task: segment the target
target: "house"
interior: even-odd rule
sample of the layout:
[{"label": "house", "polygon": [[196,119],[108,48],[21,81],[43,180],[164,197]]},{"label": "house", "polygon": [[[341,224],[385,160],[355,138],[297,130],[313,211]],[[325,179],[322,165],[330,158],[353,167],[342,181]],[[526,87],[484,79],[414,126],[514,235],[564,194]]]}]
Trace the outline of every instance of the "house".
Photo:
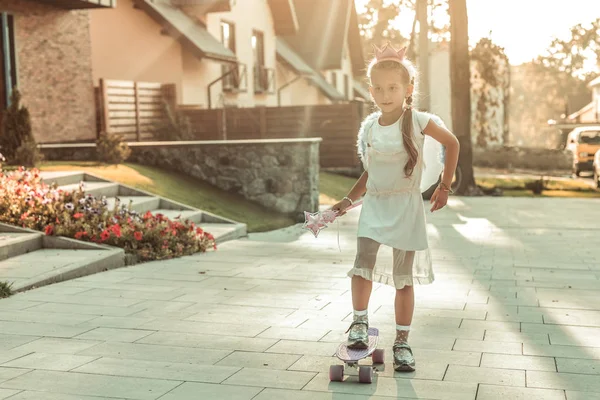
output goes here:
[{"label": "house", "polygon": [[327,104],[338,101],[347,101],[358,97],[369,99],[370,95],[362,83],[366,68],[361,42],[357,13],[353,0],[294,0],[299,25],[298,34],[281,38],[277,42],[277,55],[280,66],[277,70],[280,84],[280,105]]},{"label": "house", "polygon": [[592,91],[592,101],[582,108],[575,113],[571,114],[567,117],[567,123],[596,123],[600,122],[600,76],[590,82],[588,86]]},{"label": "house", "polygon": [[9,104],[13,88],[17,87],[22,95],[22,103],[30,111],[33,133],[37,141],[42,143],[96,140],[96,121],[94,91],[92,77],[92,66],[89,18],[90,13],[114,7],[116,0],[2,0],[0,4],[2,49],[1,53],[2,61],[0,95],[0,108],[5,109]]},{"label": "house", "polygon": [[[350,71],[349,61],[344,62],[343,53],[359,64],[358,24],[352,0],[326,0],[318,3],[342,4],[344,12],[332,18],[340,26],[339,39],[331,46],[339,46],[339,61],[319,66],[298,46],[298,37],[309,34],[306,4],[312,1],[294,0],[119,0],[117,7],[109,13],[92,13],[90,23],[93,79],[96,84],[102,79],[172,83],[176,85],[177,102],[181,105],[202,108],[276,106],[280,101],[284,104],[325,104],[336,101],[344,101],[353,98],[355,72]],[[332,85],[322,73],[336,70],[344,71],[336,79],[336,85],[343,89],[346,84],[344,76],[348,76],[348,93]],[[346,31],[352,31],[351,40],[347,39]],[[351,52],[344,44],[347,40],[351,45]],[[354,30],[348,29],[351,22],[356,25]]]}]

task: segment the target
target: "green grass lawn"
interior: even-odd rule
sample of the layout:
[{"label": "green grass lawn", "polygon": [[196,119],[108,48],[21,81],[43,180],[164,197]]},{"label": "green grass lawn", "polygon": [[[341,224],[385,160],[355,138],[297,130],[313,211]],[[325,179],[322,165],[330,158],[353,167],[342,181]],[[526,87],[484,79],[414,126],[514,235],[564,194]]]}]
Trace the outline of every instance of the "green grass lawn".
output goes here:
[{"label": "green grass lawn", "polygon": [[250,232],[260,232],[273,230],[292,225],[296,222],[287,215],[278,214],[259,205],[248,201],[241,196],[227,192],[205,182],[174,172],[152,167],[129,163],[118,165],[106,165],[93,162],[47,162],[40,165],[40,171],[84,171],[97,176],[142,190],[240,222],[246,223]]},{"label": "green grass lawn", "polygon": [[[533,181],[531,179],[515,178],[476,178],[476,183],[481,186],[490,189],[496,187],[502,189],[505,196],[516,197],[582,197],[587,198],[596,197],[600,197],[600,190],[595,189],[583,182],[576,180],[557,180],[550,179],[547,184],[548,190],[543,191],[541,196],[534,195],[531,190],[525,188],[526,183]],[[334,204],[345,196],[355,183],[356,179],[332,173],[320,172],[320,182],[321,204]]]}]

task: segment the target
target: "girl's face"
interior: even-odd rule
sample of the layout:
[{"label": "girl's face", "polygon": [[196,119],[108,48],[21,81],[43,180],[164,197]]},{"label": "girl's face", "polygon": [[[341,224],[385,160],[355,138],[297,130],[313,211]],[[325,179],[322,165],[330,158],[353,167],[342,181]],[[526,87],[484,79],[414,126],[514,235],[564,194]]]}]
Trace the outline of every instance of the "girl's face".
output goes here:
[{"label": "girl's face", "polygon": [[405,72],[400,69],[395,68],[393,69],[373,69],[371,73],[371,81],[370,92],[375,102],[382,112],[387,113],[396,111],[402,108],[406,97],[412,94],[412,85],[405,83]]}]

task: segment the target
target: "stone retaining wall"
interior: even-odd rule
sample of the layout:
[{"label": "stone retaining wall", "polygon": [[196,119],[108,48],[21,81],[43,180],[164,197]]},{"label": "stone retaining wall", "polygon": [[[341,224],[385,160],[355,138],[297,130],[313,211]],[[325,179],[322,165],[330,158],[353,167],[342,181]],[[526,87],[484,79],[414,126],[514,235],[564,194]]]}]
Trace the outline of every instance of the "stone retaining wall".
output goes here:
[{"label": "stone retaining wall", "polygon": [[503,169],[521,169],[536,170],[541,172],[550,171],[571,171],[573,163],[573,157],[571,152],[563,150],[536,148],[503,147],[481,148],[473,147],[473,165],[479,167],[485,167]]},{"label": "stone retaining wall", "polygon": [[[210,183],[224,190],[239,194],[250,200],[278,212],[291,214],[303,219],[303,211],[317,211],[319,203],[319,150],[320,138],[304,139],[251,140],[221,141],[159,142],[141,142],[129,143],[132,153],[128,161],[173,170]],[[95,144],[69,144],[65,145],[40,145],[46,160],[79,161],[96,159]]]}]

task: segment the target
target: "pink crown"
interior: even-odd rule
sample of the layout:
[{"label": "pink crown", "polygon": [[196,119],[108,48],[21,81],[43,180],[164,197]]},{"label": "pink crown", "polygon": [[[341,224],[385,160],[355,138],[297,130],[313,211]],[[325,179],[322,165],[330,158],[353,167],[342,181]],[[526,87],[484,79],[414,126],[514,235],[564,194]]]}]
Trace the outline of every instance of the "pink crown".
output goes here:
[{"label": "pink crown", "polygon": [[403,62],[404,58],[407,49],[408,48],[404,47],[399,50],[396,50],[388,43],[380,49],[376,46],[374,46],[375,54],[375,58],[377,63],[384,61],[395,61],[401,63]]}]

